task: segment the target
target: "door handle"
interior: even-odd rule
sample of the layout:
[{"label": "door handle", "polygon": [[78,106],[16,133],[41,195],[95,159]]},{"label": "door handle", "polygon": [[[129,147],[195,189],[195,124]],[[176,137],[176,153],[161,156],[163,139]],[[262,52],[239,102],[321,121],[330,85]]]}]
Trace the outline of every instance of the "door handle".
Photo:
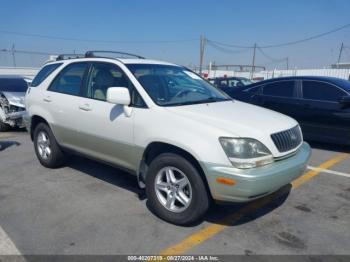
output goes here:
[{"label": "door handle", "polygon": [[52,102],[52,100],[50,96],[46,96],[48,97],[43,98],[43,101],[46,102]]},{"label": "door handle", "polygon": [[89,104],[82,104],[84,105],[80,105],[79,108],[80,109],[84,111],[91,111],[92,109]]}]

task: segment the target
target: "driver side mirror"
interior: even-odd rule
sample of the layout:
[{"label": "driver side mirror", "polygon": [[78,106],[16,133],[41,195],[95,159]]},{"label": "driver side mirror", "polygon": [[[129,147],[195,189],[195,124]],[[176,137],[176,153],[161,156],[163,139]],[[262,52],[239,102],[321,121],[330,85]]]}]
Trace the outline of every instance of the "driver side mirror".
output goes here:
[{"label": "driver side mirror", "polygon": [[349,108],[350,106],[350,95],[348,96],[344,96],[339,99],[339,102],[341,106],[344,110],[344,108]]},{"label": "driver side mirror", "polygon": [[107,89],[107,102],[118,105],[123,105],[123,107],[124,113],[126,117],[130,117],[132,113],[132,107],[129,107],[131,100],[130,92],[129,92],[128,88],[122,87],[111,87]]},{"label": "driver side mirror", "polygon": [[128,106],[130,104],[131,100],[130,94],[128,89],[124,87],[111,87],[107,89],[107,102],[114,104],[124,105]]}]

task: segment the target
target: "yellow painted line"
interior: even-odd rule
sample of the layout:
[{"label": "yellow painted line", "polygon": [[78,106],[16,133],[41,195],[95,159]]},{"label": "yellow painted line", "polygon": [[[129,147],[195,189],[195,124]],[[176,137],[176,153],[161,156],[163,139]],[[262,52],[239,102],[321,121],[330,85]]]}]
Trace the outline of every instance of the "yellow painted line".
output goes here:
[{"label": "yellow painted line", "polygon": [[[212,224],[205,227],[187,237],[178,243],[167,248],[161,251],[159,255],[180,255],[197,246],[209,239],[215,235],[221,232],[227,227],[236,223],[246,215],[251,212],[264,206],[271,202],[273,199],[277,198],[283,194],[282,192],[278,192],[261,199],[260,201],[253,202],[244,207],[237,212],[227,216],[221,220],[216,224]],[[322,171],[319,170],[310,170],[300,177],[292,182],[292,190],[297,188],[317,175]],[[350,154],[342,153],[343,154],[338,154],[333,158],[324,162],[318,167],[322,169],[326,169],[345,159]]]}]

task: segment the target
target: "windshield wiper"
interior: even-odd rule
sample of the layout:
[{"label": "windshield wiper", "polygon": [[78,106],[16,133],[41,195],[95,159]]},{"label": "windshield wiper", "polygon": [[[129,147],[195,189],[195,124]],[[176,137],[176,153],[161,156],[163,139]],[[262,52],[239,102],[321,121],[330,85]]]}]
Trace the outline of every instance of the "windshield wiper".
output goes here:
[{"label": "windshield wiper", "polygon": [[227,98],[218,98],[210,97],[210,98],[202,100],[194,101],[190,101],[175,103],[162,105],[165,106],[177,106],[188,105],[197,104],[210,103],[217,102],[230,101],[233,99]]}]

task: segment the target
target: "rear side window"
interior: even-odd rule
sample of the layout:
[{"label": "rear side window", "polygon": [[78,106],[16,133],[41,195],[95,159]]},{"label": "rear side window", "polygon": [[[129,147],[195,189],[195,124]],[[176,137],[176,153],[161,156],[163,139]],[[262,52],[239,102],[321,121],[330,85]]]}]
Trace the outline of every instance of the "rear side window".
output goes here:
[{"label": "rear side window", "polygon": [[9,92],[26,92],[26,91],[28,87],[27,83],[24,79],[20,78],[0,78],[0,91]]},{"label": "rear side window", "polygon": [[41,84],[51,73],[61,65],[63,64],[61,63],[57,63],[55,64],[50,64],[43,67],[35,77],[32,82],[31,85],[33,87],[35,87]]},{"label": "rear side window", "polygon": [[51,91],[66,94],[72,95],[76,95],[76,96],[80,95],[81,87],[84,75],[88,65],[87,63],[73,63],[64,68],[54,80],[51,84],[48,90]]},{"label": "rear side window", "polygon": [[335,102],[339,100],[339,98],[346,95],[346,93],[337,87],[333,85],[324,82],[312,81],[303,81],[303,98],[306,99],[316,100],[327,101],[331,101]]},{"label": "rear side window", "polygon": [[279,81],[281,82],[276,82],[268,84],[266,84],[263,88],[263,94],[266,95],[284,97],[293,97],[294,95],[295,82],[293,81]]}]

